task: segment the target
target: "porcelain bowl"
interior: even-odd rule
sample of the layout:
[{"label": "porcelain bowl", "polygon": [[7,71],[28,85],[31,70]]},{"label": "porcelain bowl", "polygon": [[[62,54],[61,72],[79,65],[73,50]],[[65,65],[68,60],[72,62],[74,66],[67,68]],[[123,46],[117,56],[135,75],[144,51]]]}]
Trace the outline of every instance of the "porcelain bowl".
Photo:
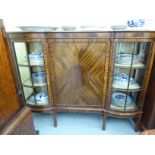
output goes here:
[{"label": "porcelain bowl", "polygon": [[29,59],[31,65],[36,64],[44,64],[43,55],[44,54],[40,51],[36,51],[28,55]]},{"label": "porcelain bowl", "polygon": [[[124,73],[120,73],[122,74],[116,75],[114,76],[114,80],[115,84],[122,85],[127,85],[129,80],[129,76]],[[129,84],[131,85],[136,83],[135,79],[134,78],[130,78],[130,80]]]},{"label": "porcelain bowl", "polygon": [[46,81],[46,76],[45,72],[35,72],[37,73],[32,73],[32,79],[33,83],[45,83]]}]

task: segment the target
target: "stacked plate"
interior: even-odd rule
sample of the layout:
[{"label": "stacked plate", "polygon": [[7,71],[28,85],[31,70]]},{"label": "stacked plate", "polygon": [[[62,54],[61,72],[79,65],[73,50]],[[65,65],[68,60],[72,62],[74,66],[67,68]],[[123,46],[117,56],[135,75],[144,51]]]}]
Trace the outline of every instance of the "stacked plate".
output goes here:
[{"label": "stacked plate", "polygon": [[120,73],[122,74],[116,75],[114,77],[114,83],[117,85],[125,85],[125,87],[128,83],[128,81],[130,85],[132,85],[136,84],[136,82],[134,78],[130,78],[130,83],[129,80],[129,76],[124,73]]},{"label": "stacked plate", "polygon": [[130,106],[132,104],[132,100],[131,96],[125,94],[125,93],[115,92],[117,93],[113,93],[112,96],[112,104],[119,107],[124,107],[125,105],[125,100],[126,102],[126,107]]},{"label": "stacked plate", "polygon": [[44,105],[48,104],[48,97],[47,93],[41,92],[37,94],[30,97],[29,101],[32,103],[35,103],[35,99],[36,99],[36,103],[39,105]]},{"label": "stacked plate", "polygon": [[46,81],[46,76],[45,72],[37,72],[32,74],[32,79],[33,83],[45,83]]},{"label": "stacked plate", "polygon": [[31,65],[43,65],[44,63],[43,57],[43,53],[40,51],[36,51],[30,54],[29,55],[29,60]]},{"label": "stacked plate", "polygon": [[125,30],[127,27],[127,25],[113,25],[112,24],[111,29],[116,31],[119,30]]}]

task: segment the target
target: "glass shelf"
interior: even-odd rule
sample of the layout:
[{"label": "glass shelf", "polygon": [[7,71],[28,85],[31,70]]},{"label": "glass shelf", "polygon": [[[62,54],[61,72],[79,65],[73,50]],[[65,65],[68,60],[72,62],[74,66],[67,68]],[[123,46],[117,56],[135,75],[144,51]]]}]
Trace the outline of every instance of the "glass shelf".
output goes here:
[{"label": "glass shelf", "polygon": [[[32,83],[30,78],[28,79],[27,80],[23,82],[23,86],[28,87],[32,87]],[[47,86],[46,82],[42,83],[37,83],[33,82],[33,86],[36,87],[40,87]]]},{"label": "glass shelf", "polygon": [[[127,89],[121,89],[112,87],[113,92],[114,91],[127,92]],[[138,91],[136,92],[141,91],[144,89],[140,88],[138,89],[128,89],[128,92],[135,92]]]},{"label": "glass shelf", "polygon": [[40,67],[44,67],[44,64],[43,63],[39,63],[33,64],[35,63],[30,63],[30,66],[27,61],[22,61],[24,62],[21,62],[17,65],[19,66],[23,67],[21,66],[26,67],[32,66],[33,68],[33,66],[36,67],[34,66],[38,67],[36,66]]},{"label": "glass shelf", "polygon": [[[132,67],[134,69],[145,69],[146,67],[146,65],[142,63],[137,63],[139,64],[133,64]],[[119,64],[115,63],[115,67],[127,68],[131,68],[131,65],[125,64]]]},{"label": "glass shelf", "polygon": [[130,91],[134,90],[132,91],[137,90],[141,90],[141,86],[137,83],[131,85],[130,83],[128,88],[128,84],[124,85],[122,85],[120,84],[122,83],[118,84],[113,83],[113,88],[115,89],[126,90],[127,92],[127,89]]},{"label": "glass shelf", "polygon": [[131,106],[127,106],[126,108],[118,106],[117,106],[112,103],[110,108],[114,110],[118,110],[123,111],[125,110],[128,111],[132,110],[130,111],[134,110],[137,110],[137,107],[135,103],[134,102]]},{"label": "glass shelf", "polygon": [[33,95],[29,97],[28,97],[26,101],[27,104],[38,106],[45,106],[49,104],[48,101],[35,101],[35,99]]}]

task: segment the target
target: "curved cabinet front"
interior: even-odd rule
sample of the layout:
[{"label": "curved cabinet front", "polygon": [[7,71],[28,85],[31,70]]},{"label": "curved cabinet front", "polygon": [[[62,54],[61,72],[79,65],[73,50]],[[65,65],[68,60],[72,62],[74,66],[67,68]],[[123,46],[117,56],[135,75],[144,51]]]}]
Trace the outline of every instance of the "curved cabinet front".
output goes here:
[{"label": "curved cabinet front", "polygon": [[107,115],[124,118],[132,117],[137,118],[136,128],[140,121],[146,92],[151,70],[154,54],[154,44],[155,32],[59,32],[37,33],[20,33],[9,33],[9,37],[14,51],[13,58],[14,59],[21,84],[20,90],[22,90],[25,103],[34,111],[52,111],[54,118],[54,125],[57,126],[56,115],[56,111],[66,111],[99,112],[103,113],[104,123],[103,125],[104,129]]},{"label": "curved cabinet front", "polygon": [[24,95],[25,102],[32,110],[37,111],[45,111],[51,108],[51,103],[49,97],[48,85],[49,83],[48,73],[46,69],[45,61],[44,56],[46,52],[47,54],[45,47],[45,42],[39,39],[31,39],[33,40],[17,41],[13,41],[12,43],[14,51],[14,58],[16,61],[16,67],[19,74],[21,86],[21,90],[23,93],[23,97]]}]

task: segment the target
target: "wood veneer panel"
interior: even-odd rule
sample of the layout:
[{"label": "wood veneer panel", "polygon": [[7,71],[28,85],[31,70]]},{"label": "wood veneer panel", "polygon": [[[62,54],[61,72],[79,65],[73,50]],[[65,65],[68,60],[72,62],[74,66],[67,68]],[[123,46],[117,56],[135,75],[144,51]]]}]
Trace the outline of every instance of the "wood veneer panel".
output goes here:
[{"label": "wood veneer panel", "polygon": [[4,27],[1,19],[0,22],[0,129],[2,128],[4,124],[9,121],[10,117],[14,115],[20,108],[20,106],[18,100],[15,83],[13,75],[11,68],[11,65],[9,57],[9,49],[6,40],[4,31]]},{"label": "wood veneer panel", "polygon": [[51,56],[54,60],[55,85],[56,104],[57,106],[86,107],[103,107],[105,103],[107,83],[108,73],[109,58],[110,42],[109,40],[101,40],[98,43],[97,40],[89,42],[89,39],[61,39],[61,41],[57,39],[58,40],[50,40],[50,44]]}]

